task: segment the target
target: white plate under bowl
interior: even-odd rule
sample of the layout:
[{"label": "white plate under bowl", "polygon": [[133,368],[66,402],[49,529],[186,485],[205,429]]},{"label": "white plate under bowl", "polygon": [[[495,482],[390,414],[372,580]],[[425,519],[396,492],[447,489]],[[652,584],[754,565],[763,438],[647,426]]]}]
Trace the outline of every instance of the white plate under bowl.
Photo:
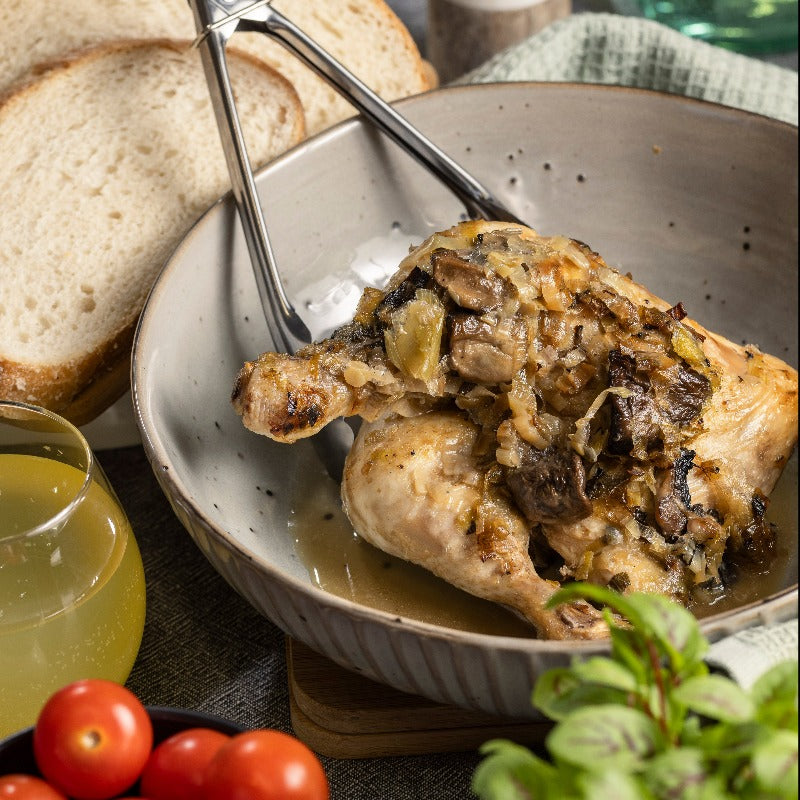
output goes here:
[{"label": "white plate under bowl", "polygon": [[[584,85],[518,83],[444,89],[399,103],[401,111],[542,234],[565,233],[588,243],[612,263],[671,301],[682,301],[692,316],[736,341],[750,341],[796,365],[797,357],[797,129],[758,116],[692,100],[644,91]],[[217,570],[250,602],[285,631],[344,666],[395,687],[448,703],[516,716],[535,716],[529,698],[536,674],[577,654],[604,649],[603,643],[553,642],[456,630],[369,607],[319,589],[300,556],[287,521],[295,508],[298,479],[319,467],[309,442],[280,446],[245,430],[228,402],[234,378],[243,362],[272,347],[232,199],[226,196],[199,221],[166,266],[148,299],[135,340],[132,395],[142,438],[154,470],[178,517]],[[304,143],[263,170],[257,180],[277,258],[290,296],[317,336],[347,318],[361,286],[391,269],[412,242],[460,220],[462,206],[407,156],[359,120],[349,121]],[[787,618],[797,613],[797,523],[784,532],[786,552],[775,593],[738,609],[704,618],[703,629],[711,639],[757,623]]]}]

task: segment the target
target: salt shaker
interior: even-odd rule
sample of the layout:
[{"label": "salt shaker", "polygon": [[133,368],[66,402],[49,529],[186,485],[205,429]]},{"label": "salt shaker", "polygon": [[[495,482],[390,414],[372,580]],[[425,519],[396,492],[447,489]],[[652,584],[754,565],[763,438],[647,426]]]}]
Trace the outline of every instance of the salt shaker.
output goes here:
[{"label": "salt shaker", "polygon": [[428,0],[428,17],[426,55],[436,70],[442,84],[448,83],[481,64],[497,53],[547,26],[550,22],[569,15],[571,11],[571,0]]}]

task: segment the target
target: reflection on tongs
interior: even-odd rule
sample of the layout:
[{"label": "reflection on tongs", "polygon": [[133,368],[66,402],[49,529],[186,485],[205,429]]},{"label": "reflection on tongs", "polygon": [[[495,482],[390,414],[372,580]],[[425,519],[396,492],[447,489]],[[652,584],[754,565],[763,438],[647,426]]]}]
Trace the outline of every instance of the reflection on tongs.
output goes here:
[{"label": "reflection on tongs", "polygon": [[[470,217],[498,220],[524,224],[508,210],[481,184],[287,18],[271,6],[269,0],[188,0],[194,13],[198,35],[195,44],[199,47],[236,202],[268,327],[275,346],[293,353],[311,341],[311,334],[287,297],[274,257],[244,141],[228,72],[225,51],[227,43],[237,30],[264,33],[279,42],[330,84],[370,121],[432,173],[462,201]],[[343,421],[339,424],[330,424],[313,437],[320,457],[330,475],[338,482],[353,438],[352,429]]]}]

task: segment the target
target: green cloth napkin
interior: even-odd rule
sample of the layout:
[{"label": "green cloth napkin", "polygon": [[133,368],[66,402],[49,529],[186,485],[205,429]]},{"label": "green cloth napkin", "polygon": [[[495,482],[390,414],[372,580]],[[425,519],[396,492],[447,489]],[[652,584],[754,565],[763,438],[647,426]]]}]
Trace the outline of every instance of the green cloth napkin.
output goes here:
[{"label": "green cloth napkin", "polygon": [[650,89],[702,99],[754,112],[798,125],[798,74],[793,71],[692,39],[661,24],[641,18],[601,13],[583,13],[556,22],[519,44],[505,50],[458,80],[457,83],[480,83],[502,81],[561,81],[610,84]]},{"label": "green cloth napkin", "polygon": [[[505,50],[458,80],[458,84],[515,81],[576,82],[621,85],[678,94],[742,109],[798,125],[798,76],[796,72],[692,39],[656,22],[640,18],[600,13],[582,13],[556,22],[522,42]],[[722,639],[711,646],[707,661],[713,669],[724,672],[747,688],[770,666],[784,660],[798,658],[798,620],[793,619],[782,623],[757,626]]]}]

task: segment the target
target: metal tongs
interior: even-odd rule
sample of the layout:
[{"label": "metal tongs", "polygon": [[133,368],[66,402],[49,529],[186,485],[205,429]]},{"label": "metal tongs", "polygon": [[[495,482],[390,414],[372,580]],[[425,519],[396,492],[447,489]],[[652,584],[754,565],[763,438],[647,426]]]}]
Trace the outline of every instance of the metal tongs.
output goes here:
[{"label": "metal tongs", "polygon": [[[470,217],[524,224],[498,201],[487,189],[287,18],[271,6],[269,0],[188,0],[193,11],[198,35],[195,43],[199,47],[236,202],[268,327],[275,345],[293,353],[312,341],[310,331],[290,302],[284,288],[270,242],[239,120],[229,76],[225,51],[228,42],[236,31],[262,32],[279,42],[331,85],[371,122],[433,174],[462,201]],[[345,458],[352,442],[352,430],[344,421],[327,426],[313,438],[323,464],[334,479],[340,480]]]}]

